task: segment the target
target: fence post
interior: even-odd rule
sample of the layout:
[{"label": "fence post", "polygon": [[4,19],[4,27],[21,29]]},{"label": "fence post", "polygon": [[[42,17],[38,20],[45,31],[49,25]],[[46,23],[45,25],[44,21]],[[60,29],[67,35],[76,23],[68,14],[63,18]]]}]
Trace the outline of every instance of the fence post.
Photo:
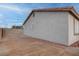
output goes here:
[{"label": "fence post", "polygon": [[2,32],[1,35],[2,33],[1,40],[4,36],[4,29],[2,27]]}]

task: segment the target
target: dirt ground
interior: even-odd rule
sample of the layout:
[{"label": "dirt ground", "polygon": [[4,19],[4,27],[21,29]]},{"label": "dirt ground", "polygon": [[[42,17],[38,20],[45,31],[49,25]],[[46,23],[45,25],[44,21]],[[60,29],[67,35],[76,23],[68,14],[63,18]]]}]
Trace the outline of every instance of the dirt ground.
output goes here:
[{"label": "dirt ground", "polygon": [[19,30],[12,30],[8,32],[5,36],[6,37],[2,37],[4,38],[0,40],[0,55],[3,56],[64,56],[64,55],[66,56],[69,55],[67,56],[72,55],[70,56],[74,55],[72,56],[78,56],[79,54],[79,49],[77,48],[69,47],[61,45],[59,45],[55,43],[50,42],[39,39],[34,39],[36,38],[29,37],[25,35]]}]

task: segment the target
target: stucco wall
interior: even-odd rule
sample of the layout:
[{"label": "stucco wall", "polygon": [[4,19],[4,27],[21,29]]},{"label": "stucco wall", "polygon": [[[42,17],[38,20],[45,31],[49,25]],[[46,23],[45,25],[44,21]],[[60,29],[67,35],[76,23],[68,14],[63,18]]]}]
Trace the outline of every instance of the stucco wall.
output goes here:
[{"label": "stucco wall", "polygon": [[[78,32],[78,31],[76,31],[78,29],[76,28],[77,26],[76,25],[77,25],[77,23],[78,21],[76,20],[76,18],[74,18],[73,16],[69,14],[69,17],[68,18],[70,19],[68,21],[69,23],[68,24],[69,24],[69,32],[68,33],[69,33],[69,41],[68,41],[69,42],[68,45],[74,44],[73,43],[77,42],[79,40],[79,35],[75,35],[76,34],[76,32]],[[76,26],[76,27],[75,26]]]},{"label": "stucco wall", "polygon": [[26,35],[31,36],[33,37],[42,39],[47,40],[53,42],[59,43],[67,45],[68,43],[68,13],[66,12],[37,12],[33,13],[36,15],[34,17],[33,14],[23,27],[24,28],[24,32]]},{"label": "stucco wall", "polygon": [[74,19],[76,20],[74,21],[75,23],[75,31],[74,29],[75,34],[78,34],[79,36],[79,20]]}]

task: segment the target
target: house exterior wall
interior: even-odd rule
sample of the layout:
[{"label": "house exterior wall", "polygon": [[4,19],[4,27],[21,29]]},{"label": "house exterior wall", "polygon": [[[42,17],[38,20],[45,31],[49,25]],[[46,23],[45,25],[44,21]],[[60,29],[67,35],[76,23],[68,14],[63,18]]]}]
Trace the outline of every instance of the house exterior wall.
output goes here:
[{"label": "house exterior wall", "polygon": [[74,26],[75,30],[74,28],[75,35],[79,35],[79,20],[77,20],[75,19],[74,23],[75,21]]},{"label": "house exterior wall", "polygon": [[35,13],[34,17],[32,14],[31,16],[24,26],[23,25],[24,31],[24,33],[29,36],[36,37],[34,38],[39,38],[44,40],[48,40],[49,41],[63,44],[68,45],[68,12],[35,12],[34,15]]},{"label": "house exterior wall", "polygon": [[79,34],[77,34],[78,30],[77,26],[78,27],[77,25],[79,25],[78,22],[79,22],[76,18],[69,14],[69,15],[68,19],[69,18],[68,22],[69,26],[68,24],[69,28],[69,32],[67,33],[69,33],[69,37],[67,38],[69,38],[68,45],[70,45],[78,41],[79,39]]}]

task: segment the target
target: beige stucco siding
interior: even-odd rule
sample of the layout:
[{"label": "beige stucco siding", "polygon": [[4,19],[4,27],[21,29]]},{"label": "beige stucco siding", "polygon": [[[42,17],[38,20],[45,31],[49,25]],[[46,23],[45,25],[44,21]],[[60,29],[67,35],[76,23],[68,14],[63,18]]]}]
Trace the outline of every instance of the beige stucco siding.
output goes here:
[{"label": "beige stucco siding", "polygon": [[70,45],[78,41],[79,39],[79,35],[75,35],[78,31],[78,27],[77,29],[78,25],[77,27],[79,21],[71,15],[69,13],[69,18],[68,22],[69,26],[69,33],[68,31],[69,35],[69,38],[68,43],[69,41],[68,45]]},{"label": "beige stucco siding", "polygon": [[79,20],[74,19],[76,20],[73,22],[75,22],[74,26],[75,25],[74,29],[75,28],[74,32],[76,33],[74,34],[79,34]]},{"label": "beige stucco siding", "polygon": [[35,12],[35,14],[34,12],[35,16],[32,15],[30,18],[23,27],[24,27],[24,32],[26,35],[31,36],[37,38],[44,39],[42,40],[47,40],[53,42],[59,43],[67,45],[68,43],[68,13],[66,12]]}]

